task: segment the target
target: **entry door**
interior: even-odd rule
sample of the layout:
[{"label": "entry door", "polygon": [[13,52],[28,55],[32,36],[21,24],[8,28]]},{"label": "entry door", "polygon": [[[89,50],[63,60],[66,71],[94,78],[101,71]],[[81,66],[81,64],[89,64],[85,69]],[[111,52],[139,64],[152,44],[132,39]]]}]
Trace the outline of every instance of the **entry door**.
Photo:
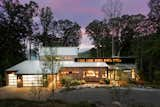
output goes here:
[{"label": "entry door", "polygon": [[17,86],[17,75],[13,74],[8,74],[8,81],[9,79],[8,84],[10,86]]}]

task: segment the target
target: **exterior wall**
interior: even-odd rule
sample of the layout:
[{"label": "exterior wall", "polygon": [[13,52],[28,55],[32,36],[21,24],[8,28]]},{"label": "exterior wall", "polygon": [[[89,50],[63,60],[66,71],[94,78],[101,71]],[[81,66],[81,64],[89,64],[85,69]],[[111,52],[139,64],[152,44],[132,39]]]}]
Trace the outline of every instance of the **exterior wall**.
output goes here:
[{"label": "exterior wall", "polygon": [[7,87],[8,85],[9,80],[8,76],[8,72],[5,72],[5,78]]},{"label": "exterior wall", "polygon": [[74,78],[75,79],[88,81],[86,82],[99,82],[100,79],[105,78],[106,78],[104,74],[104,73],[108,72],[106,70],[108,69],[104,68],[93,68],[95,67],[89,68],[82,68],[78,67],[80,68],[65,68],[61,69],[60,73],[59,74],[59,78],[61,79],[65,77],[66,76],[70,76]]}]

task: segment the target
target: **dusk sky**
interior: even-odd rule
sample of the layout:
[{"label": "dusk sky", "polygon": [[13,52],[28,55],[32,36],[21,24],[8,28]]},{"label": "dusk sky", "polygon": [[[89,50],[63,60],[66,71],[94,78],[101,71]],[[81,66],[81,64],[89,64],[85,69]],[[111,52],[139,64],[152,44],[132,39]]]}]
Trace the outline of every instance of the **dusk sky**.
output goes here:
[{"label": "dusk sky", "polygon": [[[101,9],[104,2],[104,1],[108,1],[106,0],[32,0],[36,2],[41,6],[39,7],[44,7],[48,6],[52,8],[54,15],[54,16],[56,20],[63,19],[69,19],[76,22],[82,26],[82,30],[83,34],[81,41],[80,47],[83,48],[88,48],[93,47],[92,43],[89,39],[85,33],[85,29],[84,29],[89,23],[95,19],[104,19],[104,15]],[[145,15],[147,15],[149,11],[148,4],[149,0],[121,0],[123,7],[122,14],[129,14],[129,15],[133,14],[137,14],[141,13]],[[31,0],[20,0],[23,2],[28,2]]]},{"label": "dusk sky", "polygon": [[[48,6],[51,7],[54,13],[54,17],[57,19],[70,19],[70,20],[78,22],[82,27],[84,27],[88,25],[88,23],[95,19],[103,19],[104,15],[101,10],[102,4],[103,4],[105,0],[32,0],[38,3],[42,7]],[[123,4],[123,9],[122,13],[125,14],[136,14],[141,13],[146,15],[149,11],[148,5],[149,0],[121,0]],[[23,1],[27,2],[30,0],[20,0]]]}]

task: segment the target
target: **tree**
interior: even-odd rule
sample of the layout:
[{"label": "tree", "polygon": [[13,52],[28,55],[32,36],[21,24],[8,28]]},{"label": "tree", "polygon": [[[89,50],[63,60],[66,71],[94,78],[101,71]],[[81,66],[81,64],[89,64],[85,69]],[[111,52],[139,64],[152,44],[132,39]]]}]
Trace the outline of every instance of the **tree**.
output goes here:
[{"label": "tree", "polygon": [[[122,4],[120,0],[106,0],[106,2],[102,7],[102,12],[105,14],[105,18],[106,22],[109,22],[109,20],[120,17],[122,9]],[[116,46],[115,45],[114,37],[118,37],[119,34],[119,38],[121,36],[119,32],[120,31],[119,26],[112,24],[112,29],[113,31],[111,32],[115,32],[113,36],[112,34],[112,57],[115,56],[116,56],[115,49]],[[115,41],[117,41],[121,40],[119,39],[117,40]]]},{"label": "tree", "polygon": [[0,65],[2,69],[3,70],[8,67],[12,65],[16,64],[21,61],[25,59],[26,58],[25,53],[25,45],[23,41],[26,39],[28,32],[28,28],[26,24],[26,22],[29,20],[25,20],[25,13],[26,8],[25,6],[20,4],[17,0],[17,2],[15,2],[11,0],[4,0],[2,6],[1,4],[1,9],[3,10],[0,16],[0,34],[1,32],[0,41],[0,45],[1,43],[0,50],[1,54],[0,59]]},{"label": "tree", "polygon": [[42,67],[44,67],[44,71],[45,71],[46,71],[46,72],[43,73],[45,74],[44,75],[48,72],[47,71],[50,72],[52,75],[51,74],[52,80],[51,88],[52,90],[51,89],[52,92],[50,96],[50,99],[53,103],[53,107],[55,107],[55,97],[54,93],[55,94],[54,92],[57,85],[57,74],[61,66],[60,63],[60,58],[57,54],[57,48],[55,48],[49,47],[49,52],[48,50],[49,55],[45,55],[41,60],[42,60],[44,66]]},{"label": "tree", "polygon": [[[102,21],[97,20],[93,20],[86,28],[86,31],[88,35],[92,40],[93,38],[93,44],[95,45],[97,52],[97,57],[100,56],[98,57],[102,56],[100,57],[105,56],[99,53],[102,53],[107,54],[107,52],[105,52],[105,49],[107,49],[108,53],[110,48],[111,50],[111,41],[110,43],[111,37],[109,33],[109,30],[107,24],[106,24]],[[109,56],[110,56],[110,54],[106,55]],[[100,51],[102,52],[99,52]]]},{"label": "tree", "polygon": [[[147,19],[142,21],[137,25],[137,28],[135,29],[138,33],[139,35],[138,39],[137,37],[139,47],[137,53],[138,51],[138,67],[143,74],[147,74],[143,71],[148,71],[149,75],[148,78],[149,76],[148,80],[152,81],[153,79],[153,72],[154,72],[152,68],[152,63],[153,63],[155,59],[153,60],[154,55],[153,57],[153,55],[147,52],[147,54],[146,51],[150,50],[154,51],[155,48],[153,47],[155,46],[151,47],[150,48],[149,43],[155,45],[153,42],[157,43],[157,42],[152,40],[155,38],[153,34],[155,34],[157,31],[157,25],[156,23],[151,21],[150,19]],[[150,54],[150,56],[146,56],[146,54],[148,55]],[[148,67],[145,66],[148,65]],[[149,60],[149,64],[148,62]],[[150,49],[151,48],[153,49]]]},{"label": "tree", "polygon": [[[130,42],[134,39],[133,38],[136,34],[137,33],[133,30],[136,28],[137,24],[141,22],[141,21],[145,19],[145,16],[144,16],[140,14],[136,15],[124,15],[120,17],[110,19],[108,23],[107,23],[111,32],[111,34],[114,39],[114,46],[115,44],[114,51],[114,55],[119,56],[126,56],[130,55],[130,52],[129,47],[130,47],[132,43]],[[122,55],[121,53],[122,51]]]},{"label": "tree", "polygon": [[38,38],[40,42],[44,43],[43,44],[43,46],[53,46],[52,42],[53,40],[53,35],[50,35],[49,33],[51,29],[50,27],[54,17],[53,18],[53,14],[50,7],[45,7],[47,8],[42,8],[41,10],[40,17],[43,30],[42,28],[43,31],[42,34],[40,34]]},{"label": "tree", "polygon": [[138,24],[142,22],[145,18],[145,16],[140,14],[137,15],[130,15],[132,16],[127,15],[123,15],[121,18],[121,32],[120,43],[119,47],[120,47],[118,50],[118,56],[122,55],[123,56],[134,56],[133,53],[134,53],[131,47],[132,47],[132,45],[133,43],[135,47],[134,38],[136,38],[138,36],[136,31],[135,30]]},{"label": "tree", "polygon": [[148,5],[150,9],[150,11],[148,15],[150,20],[153,20],[151,21],[157,22],[158,26],[157,25],[158,30],[157,31],[159,34],[160,30],[160,23],[159,25],[160,19],[160,0],[150,0],[149,4]]},{"label": "tree", "polygon": [[102,7],[102,11],[105,15],[105,19],[108,21],[113,18],[119,17],[121,14],[122,8],[122,4],[120,0],[106,0],[103,6]]},{"label": "tree", "polygon": [[28,51],[27,49],[29,57],[28,57],[31,61],[32,51],[32,47],[35,45],[36,41],[35,43],[36,39],[35,32],[36,32],[34,28],[35,27],[34,22],[35,17],[38,17],[39,12],[38,14],[39,7],[37,3],[33,1],[31,1],[27,4],[25,4],[25,12],[24,10],[25,15],[24,19],[26,23],[25,24],[27,28],[27,38],[25,39],[26,47],[29,43],[29,45],[28,49],[29,47]]},{"label": "tree", "polygon": [[80,28],[82,28],[75,22],[73,22],[69,20],[58,20],[57,23],[57,32],[53,33],[57,36],[55,37],[60,39],[60,42],[61,46],[78,46],[80,42],[81,34]]},{"label": "tree", "polygon": [[53,20],[53,14],[50,8],[48,6],[45,10],[44,7],[41,11],[41,20],[43,28],[43,33],[38,37],[41,43],[42,41],[44,47],[45,46],[77,46],[79,45],[80,37],[80,26],[75,22],[73,22],[69,20],[59,20],[57,21]]},{"label": "tree", "polygon": [[150,1],[148,5],[150,9],[150,11],[148,15],[150,19],[159,20],[160,18],[160,0],[150,0]]}]

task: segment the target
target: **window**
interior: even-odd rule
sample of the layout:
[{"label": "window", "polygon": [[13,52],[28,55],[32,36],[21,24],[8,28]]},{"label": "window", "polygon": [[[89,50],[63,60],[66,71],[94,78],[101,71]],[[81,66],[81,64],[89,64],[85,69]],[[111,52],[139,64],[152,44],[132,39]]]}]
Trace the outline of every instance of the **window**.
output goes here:
[{"label": "window", "polygon": [[78,59],[78,62],[86,62],[85,59]]},{"label": "window", "polygon": [[102,73],[102,78],[107,78],[107,71],[101,71]]},{"label": "window", "polygon": [[86,77],[97,77],[98,78],[99,71],[98,73],[98,71],[94,71],[90,70],[88,71],[86,71]]},{"label": "window", "polygon": [[112,62],[112,59],[104,59],[104,62]]},{"label": "window", "polygon": [[8,80],[9,78],[8,85],[11,86],[17,86],[17,75],[13,74],[8,74]]},{"label": "window", "polygon": [[103,59],[95,59],[95,62],[103,62]]},{"label": "window", "polygon": [[94,60],[92,59],[86,59],[86,62],[94,62]]},{"label": "window", "polygon": [[23,86],[43,86],[43,76],[41,75],[23,75]]}]

